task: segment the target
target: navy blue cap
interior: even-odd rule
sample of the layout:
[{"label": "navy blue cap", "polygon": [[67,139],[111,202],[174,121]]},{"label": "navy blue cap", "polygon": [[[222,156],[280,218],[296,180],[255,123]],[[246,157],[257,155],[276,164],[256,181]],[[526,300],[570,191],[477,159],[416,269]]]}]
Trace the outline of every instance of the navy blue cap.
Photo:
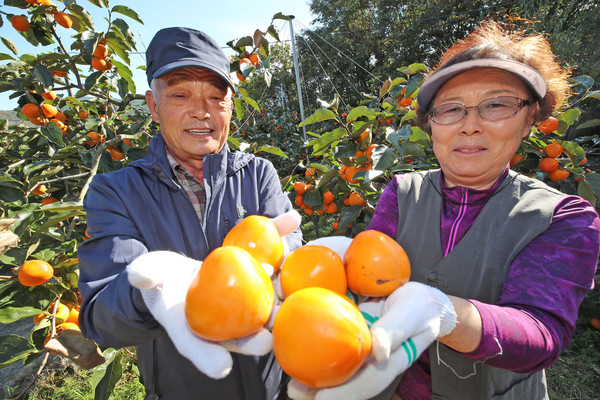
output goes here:
[{"label": "navy blue cap", "polygon": [[153,78],[158,78],[174,70],[187,67],[199,67],[208,69],[219,75],[229,85],[234,89],[230,74],[230,61],[213,38],[200,31],[188,28],[174,27],[163,29],[157,32],[147,48],[146,55],[146,73],[149,86]]}]

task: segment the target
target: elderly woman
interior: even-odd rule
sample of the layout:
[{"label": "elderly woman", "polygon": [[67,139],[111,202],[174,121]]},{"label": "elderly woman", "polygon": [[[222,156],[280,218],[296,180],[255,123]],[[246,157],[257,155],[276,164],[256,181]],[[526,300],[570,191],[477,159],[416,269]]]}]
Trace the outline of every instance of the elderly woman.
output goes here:
[{"label": "elderly woman", "polygon": [[369,398],[400,379],[395,392],[401,399],[548,399],[544,369],[556,361],[573,334],[579,306],[593,285],[600,247],[600,222],[594,208],[578,196],[566,195],[537,180],[523,176],[509,169],[509,161],[533,125],[547,118],[562,105],[568,93],[567,72],[558,65],[547,41],[540,35],[525,36],[504,30],[498,23],[487,22],[444,54],[439,65],[427,78],[419,91],[417,115],[420,126],[429,132],[441,169],[397,175],[382,194],[369,228],[378,230],[396,239],[406,250],[412,265],[412,282],[397,290],[386,301],[380,321],[390,340],[391,351],[381,357],[381,335],[372,328],[374,356],[352,380],[339,387],[322,390],[317,398]]}]

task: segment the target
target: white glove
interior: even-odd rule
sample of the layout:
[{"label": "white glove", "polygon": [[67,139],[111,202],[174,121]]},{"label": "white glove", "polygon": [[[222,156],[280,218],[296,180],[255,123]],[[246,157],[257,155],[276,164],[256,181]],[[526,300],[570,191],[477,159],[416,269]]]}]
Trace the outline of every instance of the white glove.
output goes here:
[{"label": "white glove", "polygon": [[[272,346],[272,338],[270,333],[265,329],[246,337],[225,342],[221,344],[199,338],[189,327],[185,314],[185,298],[191,281],[203,263],[176,253],[167,251],[154,251],[140,256],[127,266],[128,279],[131,285],[140,289],[145,303],[154,317],[164,328],[179,352],[184,356],[192,361],[197,368],[211,378],[220,379],[228,375],[232,367],[233,362],[228,349],[239,353],[260,355],[268,353]],[[169,266],[168,271],[164,266]]]},{"label": "white glove", "polygon": [[[350,400],[354,399],[359,400],[372,398],[388,387],[397,376],[406,370],[435,339],[449,334],[456,325],[456,314],[453,306],[448,297],[437,289],[415,282],[409,282],[396,290],[384,301],[378,299],[359,305],[363,314],[368,313],[377,321],[370,327],[373,341],[371,355],[366,359],[364,364],[350,380],[339,386],[321,389],[311,388],[292,379],[288,385],[288,397],[297,400],[335,400],[339,399]],[[377,319],[375,314],[381,310],[381,316]]]},{"label": "white glove", "polygon": [[345,254],[353,239],[348,237],[342,236],[331,236],[327,237],[323,237],[310,241],[305,245],[315,245],[327,247],[337,253],[341,260],[345,260],[344,259]]}]

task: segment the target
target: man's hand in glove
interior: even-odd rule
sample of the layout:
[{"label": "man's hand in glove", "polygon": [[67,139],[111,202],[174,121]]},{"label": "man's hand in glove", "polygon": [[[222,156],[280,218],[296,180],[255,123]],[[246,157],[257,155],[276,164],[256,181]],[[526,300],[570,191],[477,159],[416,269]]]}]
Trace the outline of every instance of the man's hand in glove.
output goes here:
[{"label": "man's hand in glove", "polygon": [[[128,279],[131,285],[141,290],[142,296],[146,305],[154,317],[164,328],[177,349],[181,354],[192,361],[197,368],[211,378],[220,379],[228,375],[233,364],[229,351],[251,355],[263,355],[272,350],[272,335],[265,327],[252,334],[238,339],[218,343],[202,339],[194,334],[188,325],[185,313],[185,299],[191,280],[202,266],[202,262],[173,252],[165,251],[154,251],[140,256],[127,266]],[[297,228],[300,220],[297,212],[293,211],[272,219],[281,235],[289,234]],[[270,276],[274,270],[273,266],[264,265],[266,271]]]},{"label": "man's hand in glove", "polygon": [[313,399],[322,400],[344,399],[349,400],[353,399],[362,400],[372,398],[388,387],[397,376],[406,370],[435,339],[449,334],[456,326],[456,314],[450,299],[439,290],[416,282],[409,282],[396,290],[384,300],[373,299],[361,304],[360,309],[368,320],[375,321],[371,327],[373,342],[371,354],[362,366],[350,380],[339,386],[322,389],[311,388],[291,379],[288,387],[288,395],[295,400]]}]

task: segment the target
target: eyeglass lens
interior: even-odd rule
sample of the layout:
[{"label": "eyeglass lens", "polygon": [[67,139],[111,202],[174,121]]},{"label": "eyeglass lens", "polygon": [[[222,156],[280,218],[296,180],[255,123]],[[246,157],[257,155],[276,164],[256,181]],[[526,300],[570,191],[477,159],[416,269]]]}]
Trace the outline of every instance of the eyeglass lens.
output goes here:
[{"label": "eyeglass lens", "polygon": [[450,124],[455,123],[463,119],[467,114],[469,109],[475,108],[478,114],[484,119],[493,121],[508,118],[516,114],[520,109],[529,104],[529,101],[515,97],[507,96],[501,96],[484,100],[476,106],[468,107],[460,103],[452,103],[444,104],[435,108],[431,112],[432,121],[438,124]]}]

